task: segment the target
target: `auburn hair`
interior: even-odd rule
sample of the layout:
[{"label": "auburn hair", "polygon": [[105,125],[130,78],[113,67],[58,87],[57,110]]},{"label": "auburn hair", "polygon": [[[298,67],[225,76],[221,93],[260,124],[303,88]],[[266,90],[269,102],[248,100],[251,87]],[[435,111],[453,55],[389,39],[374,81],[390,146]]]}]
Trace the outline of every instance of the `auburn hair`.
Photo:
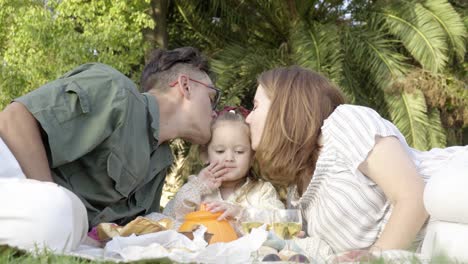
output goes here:
[{"label": "auburn hair", "polygon": [[258,78],[258,83],[264,90],[271,103],[262,136],[256,152],[256,156],[263,176],[274,184],[282,186],[296,185],[298,193],[302,196],[312,178],[321,147],[318,141],[321,134],[321,128],[325,119],[334,111],[336,107],[345,102],[344,97],[340,91],[335,87],[323,76],[310,70],[297,66],[292,66],[273,69],[262,73]]}]

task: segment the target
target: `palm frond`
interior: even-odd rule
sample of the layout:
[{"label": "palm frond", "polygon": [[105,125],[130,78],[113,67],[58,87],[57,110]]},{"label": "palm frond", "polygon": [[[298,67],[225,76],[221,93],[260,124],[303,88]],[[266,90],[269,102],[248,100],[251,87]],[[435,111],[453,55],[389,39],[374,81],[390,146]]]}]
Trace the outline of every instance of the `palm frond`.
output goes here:
[{"label": "palm frond", "polygon": [[438,23],[440,24],[447,36],[450,44],[451,50],[455,56],[458,62],[463,62],[466,50],[466,43],[467,31],[465,26],[461,17],[447,1],[443,0],[429,0],[431,1],[426,1],[423,5]]},{"label": "palm frond", "polygon": [[447,63],[447,46],[445,33],[439,23],[435,20],[430,12],[419,3],[405,3],[398,1],[398,3],[384,9],[380,14],[385,20],[389,31],[400,39],[405,47],[416,60],[421,64],[423,68],[437,73],[443,71]]},{"label": "palm frond", "polygon": [[195,5],[188,4],[183,1],[179,1],[176,6],[178,11],[182,17],[188,29],[208,43],[210,46],[215,47],[217,43],[221,43],[225,40],[222,37],[222,35],[217,33],[218,30],[215,25],[211,25],[211,14],[203,13],[197,11],[198,7]]},{"label": "palm frond", "polygon": [[273,49],[266,47],[262,48],[246,46],[241,44],[233,44],[226,47],[216,55],[211,62],[212,69],[219,77],[215,83],[224,91],[223,100],[225,104],[238,105],[243,101],[245,105],[249,106],[255,90],[257,76],[262,72],[268,69],[289,64],[286,60],[284,52],[280,49]]},{"label": "palm frond", "polygon": [[308,20],[312,17],[314,17],[315,6],[317,5],[318,0],[314,0],[310,1],[309,0],[307,1],[295,1],[295,6],[299,16],[303,19],[300,20]]},{"label": "palm frond", "polygon": [[342,74],[343,73],[342,77],[339,83],[339,88],[344,94],[346,98],[347,103],[363,105],[363,102],[367,102],[367,95],[364,91],[360,85],[359,78],[358,76],[360,72],[356,71],[356,67],[354,65],[348,64],[345,58]]},{"label": "palm frond", "polygon": [[412,94],[404,92],[399,95],[388,95],[387,99],[389,103],[389,111],[393,122],[406,138],[408,144],[413,147],[420,150],[427,150],[429,147],[427,136],[428,132],[427,130],[428,124],[427,108],[424,96],[422,92],[416,89]]},{"label": "palm frond", "polygon": [[[385,97],[385,88],[391,83],[393,78],[398,78],[398,76],[392,76],[391,71],[392,67],[385,66],[386,64],[384,60],[379,61],[384,67],[379,68],[384,71],[378,74],[371,73],[376,69],[370,67],[371,64],[374,65],[376,64],[375,58],[379,58],[378,54],[374,56],[374,62],[368,59],[371,53],[376,53],[363,41],[368,39],[364,36],[369,33],[361,27],[345,30],[342,31],[343,39],[342,37],[343,57],[344,57],[343,66],[342,77],[340,82],[340,86],[342,90],[353,103],[371,107],[375,109],[384,116],[388,118],[388,112]],[[393,70],[398,73],[401,70]],[[407,66],[402,65],[404,69]]]},{"label": "palm frond", "polygon": [[429,110],[428,119],[428,125],[429,147],[432,148],[442,148],[446,147],[447,143],[447,140],[445,132],[441,122],[440,113],[441,112],[437,109],[435,108],[430,111]]},{"label": "palm frond", "polygon": [[304,67],[324,74],[329,78],[336,83],[340,81],[342,73],[343,54],[341,44],[339,30],[337,26],[329,24],[322,25],[318,23],[314,23],[311,25],[307,25],[304,23],[300,23],[295,26],[291,35],[291,40],[292,58],[295,63]]},{"label": "palm frond", "polygon": [[368,72],[380,89],[385,90],[391,85],[393,81],[398,79],[405,75],[409,69],[409,65],[405,62],[407,59],[404,55],[396,51],[395,47],[398,42],[397,40],[392,40],[383,30],[377,31],[368,29],[368,30],[351,31],[347,39],[349,47],[350,55],[360,66]]},{"label": "palm frond", "polygon": [[341,91],[346,95],[347,101],[351,103],[370,107],[376,110],[385,118],[389,119],[387,103],[385,99],[385,91],[379,88],[370,76],[366,70],[362,68],[348,57],[349,58],[345,58],[342,78],[340,84]]}]

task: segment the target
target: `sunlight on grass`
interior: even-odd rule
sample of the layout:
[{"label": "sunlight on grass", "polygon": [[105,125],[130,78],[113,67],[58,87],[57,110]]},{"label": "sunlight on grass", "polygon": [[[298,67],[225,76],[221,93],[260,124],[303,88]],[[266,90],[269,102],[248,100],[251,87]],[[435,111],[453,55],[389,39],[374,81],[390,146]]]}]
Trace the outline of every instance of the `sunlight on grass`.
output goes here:
[{"label": "sunlight on grass", "polygon": [[[47,264],[51,263],[56,264],[105,264],[115,263],[117,262],[105,261],[93,261],[76,257],[55,255],[50,252],[44,252],[34,256],[23,251],[3,245],[0,245],[0,264],[14,264],[18,263],[25,264],[35,264],[39,263],[43,264]],[[153,259],[130,262],[126,263],[141,264],[159,263],[164,264],[175,263],[165,257],[164,259]],[[436,256],[428,264],[442,264],[461,263],[459,262],[450,260],[450,258],[446,256]],[[386,261],[383,259],[378,259],[367,262],[360,262],[363,264],[396,264],[396,261]],[[411,259],[404,263],[411,264],[418,264],[421,262],[416,259]]]},{"label": "sunlight on grass", "polygon": [[[114,264],[117,262],[105,261],[93,261],[85,259],[75,257],[67,256],[55,255],[50,252],[44,252],[34,256],[23,251],[3,245],[0,245],[0,264],[15,264],[19,263],[24,264],[39,264],[37,263],[46,264],[91,264],[95,263],[104,264]],[[132,262],[126,262],[128,263],[143,264],[148,263],[157,263],[166,264],[175,263],[166,258],[165,258],[163,259],[154,259],[144,260]]]}]

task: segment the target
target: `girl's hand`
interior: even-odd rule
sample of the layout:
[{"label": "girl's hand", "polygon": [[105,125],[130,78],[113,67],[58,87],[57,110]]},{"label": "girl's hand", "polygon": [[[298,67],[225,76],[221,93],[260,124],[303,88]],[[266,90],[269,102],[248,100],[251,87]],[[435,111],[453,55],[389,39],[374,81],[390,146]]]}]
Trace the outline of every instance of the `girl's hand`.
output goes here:
[{"label": "girl's hand", "polygon": [[209,165],[203,169],[202,169],[198,175],[199,180],[203,182],[210,190],[213,190],[219,188],[222,182],[220,178],[223,174],[224,175],[227,171],[223,163],[214,162]]},{"label": "girl's hand", "polygon": [[223,211],[223,213],[217,220],[219,221],[224,220],[228,218],[233,218],[240,215],[242,211],[242,207],[240,206],[225,202],[216,201],[212,201],[210,202],[205,202],[206,206],[206,209],[212,213],[214,213]]}]

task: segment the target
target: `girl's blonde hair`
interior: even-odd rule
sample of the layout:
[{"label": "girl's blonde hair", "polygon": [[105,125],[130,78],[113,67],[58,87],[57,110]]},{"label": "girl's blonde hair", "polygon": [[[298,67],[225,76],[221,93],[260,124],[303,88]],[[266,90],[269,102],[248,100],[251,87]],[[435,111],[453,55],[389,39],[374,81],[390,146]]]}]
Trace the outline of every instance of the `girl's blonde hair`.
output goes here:
[{"label": "girl's blonde hair", "polygon": [[258,78],[258,83],[262,86],[271,102],[270,107],[260,143],[257,149],[256,157],[259,163],[263,177],[280,186],[288,186],[295,183],[298,191],[301,196],[312,179],[320,149],[318,141],[324,120],[334,111],[337,106],[344,103],[344,98],[340,91],[336,88],[323,76],[310,70],[296,66],[272,69],[261,74]]},{"label": "girl's blonde hair", "polygon": [[[250,138],[249,127],[247,123],[245,122],[245,118],[242,113],[240,109],[234,109],[229,111],[223,111],[212,121],[211,126],[211,130],[212,134],[217,125],[222,122],[226,122],[239,123],[239,125],[245,126],[249,140],[250,144]],[[251,166],[247,173],[246,177],[250,179],[250,183],[246,187],[243,192],[239,195],[236,202],[240,202],[244,196],[246,196],[259,180],[258,174],[255,171],[254,166]],[[210,141],[205,145],[201,145],[199,149],[200,157],[204,160],[208,160],[208,147],[211,142],[211,138]]]}]

